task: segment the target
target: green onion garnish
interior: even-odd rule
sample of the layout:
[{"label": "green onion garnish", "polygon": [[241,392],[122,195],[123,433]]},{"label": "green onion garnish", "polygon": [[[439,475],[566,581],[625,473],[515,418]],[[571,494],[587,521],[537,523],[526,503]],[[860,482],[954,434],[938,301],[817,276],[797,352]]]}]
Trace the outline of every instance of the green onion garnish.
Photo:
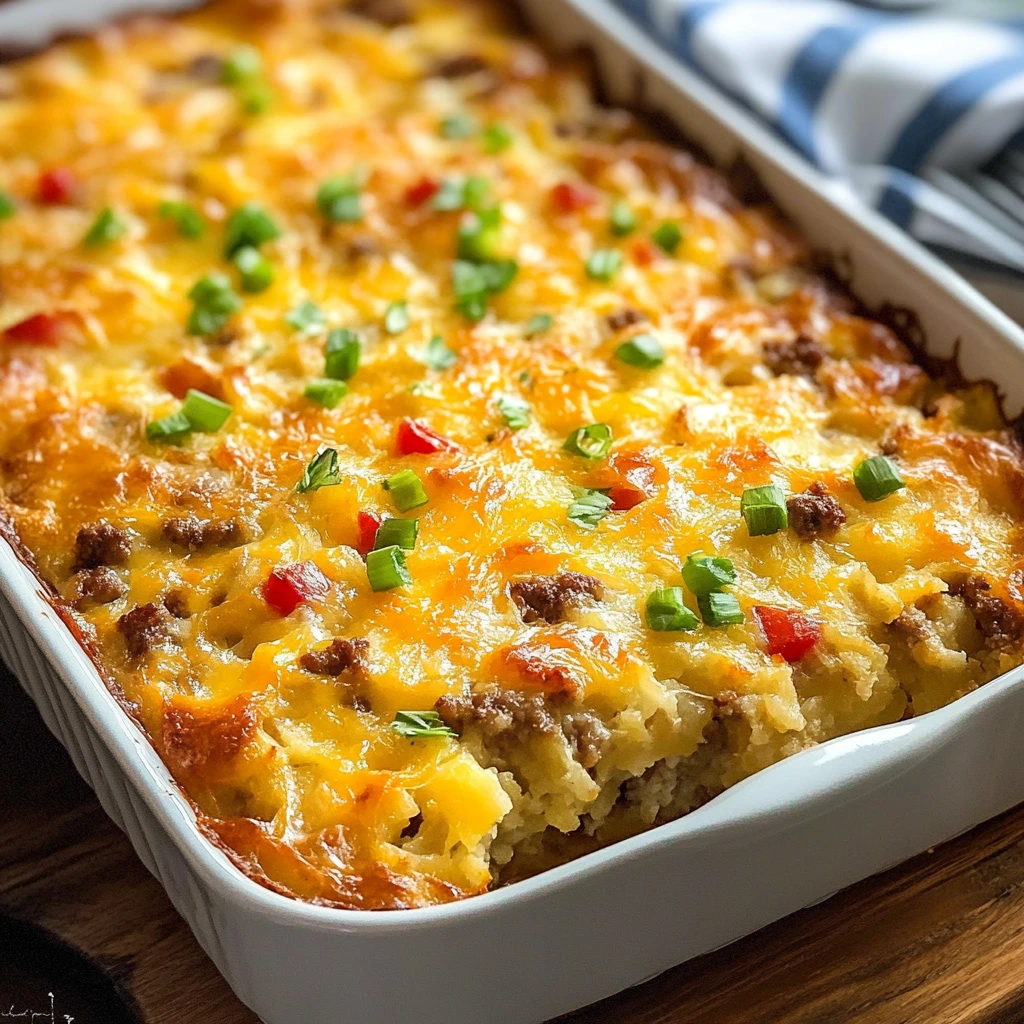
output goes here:
[{"label": "green onion garnish", "polygon": [[664,361],[665,355],[664,350],[659,340],[653,335],[645,333],[635,336],[619,345],[615,350],[615,356],[622,362],[632,367],[649,370],[659,367]]},{"label": "green onion garnish", "polygon": [[524,330],[524,334],[527,338],[531,338],[550,329],[553,325],[554,319],[552,315],[545,313],[540,313],[533,316],[526,324]]},{"label": "green onion garnish", "polygon": [[698,605],[703,621],[708,625],[715,627],[732,624],[743,623],[744,615],[737,599],[733,594],[715,591],[697,597]]},{"label": "green onion garnish", "polygon": [[451,367],[457,362],[458,358],[457,354],[449,348],[441,335],[435,335],[429,341],[422,360],[429,368],[440,371]]},{"label": "green onion garnish", "polygon": [[146,428],[146,437],[152,441],[170,441],[179,440],[192,431],[192,425],[185,415],[180,410],[160,419],[149,423]]},{"label": "green onion garnish", "polygon": [[617,274],[623,262],[622,255],[618,250],[597,250],[589,256],[586,262],[586,273],[591,279],[601,281],[606,283],[611,281]]},{"label": "green onion garnish", "polygon": [[741,498],[740,510],[747,524],[750,537],[769,535],[786,529],[788,525],[788,515],[785,494],[778,485],[770,484],[746,489]]},{"label": "green onion garnish", "polygon": [[195,208],[184,202],[170,201],[163,201],[158,208],[158,215],[162,218],[173,220],[179,233],[182,237],[194,240],[202,236],[205,230],[205,222],[203,217]]},{"label": "green onion garnish", "polygon": [[331,177],[321,184],[316,194],[316,205],[322,216],[328,221],[339,223],[352,223],[361,221],[363,217],[361,190],[361,174],[353,173]]},{"label": "green onion garnish", "polygon": [[366,557],[366,571],[371,588],[375,593],[410,584],[412,578],[406,566],[404,549],[396,545],[371,550]]},{"label": "green onion garnish", "polygon": [[204,335],[211,334],[221,329],[233,315],[242,308],[242,301],[233,290],[230,280],[222,273],[212,273],[201,278],[188,293],[188,298],[193,301],[194,307],[187,325],[188,332],[193,335]]},{"label": "green onion garnish", "polygon": [[316,333],[326,325],[326,316],[321,308],[311,300],[307,299],[285,314],[284,320],[296,330],[309,334]]},{"label": "green onion garnish", "polygon": [[263,61],[260,52],[251,46],[240,46],[232,51],[224,58],[222,66],[222,80],[229,85],[237,85],[249,80],[263,72]]},{"label": "green onion garnish", "polygon": [[695,629],[700,623],[695,613],[685,605],[682,587],[673,587],[654,591],[648,596],[645,608],[645,620],[648,628],[655,631],[678,631]]},{"label": "green onion garnish", "polygon": [[414,550],[418,532],[418,521],[414,519],[386,518],[380,525],[377,531],[374,548],[378,549],[393,546],[397,546],[405,550]]},{"label": "green onion garnish", "polygon": [[477,122],[470,116],[463,114],[455,114],[445,118],[440,122],[439,129],[441,136],[447,139],[454,140],[469,138],[477,132],[478,128]]},{"label": "green onion garnish", "polygon": [[637,225],[637,218],[631,207],[624,200],[616,200],[611,207],[609,218],[609,227],[612,234],[619,237],[625,236],[634,231]]},{"label": "green onion garnish", "polygon": [[90,247],[97,246],[113,242],[125,234],[127,226],[110,207],[106,207],[98,215],[83,239],[83,244]]},{"label": "green onion garnish", "polygon": [[231,415],[232,407],[226,403],[203,392],[195,389],[188,389],[180,411],[188,420],[194,431],[214,433],[219,430]]},{"label": "green onion garnish", "polygon": [[389,491],[393,503],[398,511],[405,512],[426,504],[429,499],[421,481],[416,473],[410,469],[403,469],[388,477],[384,482],[385,489]]},{"label": "green onion garnish", "polygon": [[0,190],[0,220],[7,219],[13,216],[16,211],[15,203],[8,193]]},{"label": "green onion garnish", "polygon": [[304,389],[304,397],[326,408],[334,409],[348,392],[348,387],[344,380],[325,378],[317,378],[307,383]]},{"label": "green onion garnish", "polygon": [[412,739],[421,738],[450,737],[457,735],[449,727],[444,724],[436,711],[398,711],[390,727],[401,736]]},{"label": "green onion garnish", "polygon": [[604,458],[610,449],[612,442],[612,430],[607,424],[599,423],[578,428],[569,435],[562,447],[564,451],[592,460],[599,460]]},{"label": "green onion garnish", "polygon": [[895,464],[887,456],[879,455],[861,461],[853,470],[853,480],[862,498],[869,502],[876,502],[905,487],[906,483]]},{"label": "green onion garnish", "polygon": [[301,493],[310,492],[324,487],[338,485],[343,481],[338,464],[337,450],[330,448],[326,448],[315,456],[306,467],[300,480],[296,486],[296,490]]},{"label": "green onion garnish", "polygon": [[489,196],[491,186],[487,178],[480,176],[470,176],[465,178],[448,178],[443,180],[440,188],[432,201],[432,208],[437,211],[448,212],[465,209],[476,210],[482,209]]},{"label": "green onion garnish", "polygon": [[681,569],[684,582],[690,591],[697,596],[718,591],[735,582],[736,573],[730,558],[710,556],[697,553],[689,556]]},{"label": "green onion garnish", "polygon": [[274,267],[259,250],[250,246],[244,246],[234,253],[232,260],[240,274],[240,282],[242,290],[249,293],[256,293],[264,291],[272,284],[274,277]]},{"label": "green onion garnish", "polygon": [[279,237],[283,233],[261,204],[251,201],[242,205],[229,216],[225,230],[225,257],[230,258],[240,249],[247,246],[258,248],[262,245]]},{"label": "green onion garnish", "polygon": [[493,123],[484,129],[482,135],[482,143],[484,151],[489,154],[497,154],[509,148],[513,141],[513,136],[510,130],[504,125],[500,123]]},{"label": "green onion garnish", "polygon": [[240,95],[241,105],[245,113],[252,115],[262,114],[273,104],[274,92],[268,81],[261,79],[256,79],[243,85]]},{"label": "green onion garnish", "polygon": [[496,204],[481,210],[465,214],[459,225],[457,235],[457,254],[459,259],[477,263],[490,261],[495,257],[500,239],[501,215],[500,207]]},{"label": "green onion garnish", "polygon": [[607,516],[613,503],[613,499],[600,490],[585,488],[573,488],[574,500],[568,510],[568,520],[582,529],[593,530],[600,521]]},{"label": "green onion garnish", "polygon": [[682,229],[674,222],[664,222],[652,232],[652,241],[668,255],[675,255],[683,237]]},{"label": "green onion garnish", "polygon": [[453,268],[453,285],[457,300],[457,308],[469,321],[476,322],[486,315],[488,301],[491,296],[507,288],[518,272],[518,265],[514,260],[506,259],[482,264],[461,260],[456,261]]},{"label": "green onion garnish", "polygon": [[409,326],[410,319],[406,302],[398,301],[389,304],[386,310],[384,320],[384,327],[388,334],[399,334]]},{"label": "green onion garnish", "polygon": [[530,421],[531,409],[530,405],[521,399],[514,396],[503,396],[498,397],[496,404],[499,411],[509,428],[513,430],[519,430],[528,426]]},{"label": "green onion garnish", "polygon": [[351,378],[357,371],[361,355],[361,344],[357,334],[346,328],[337,328],[328,333],[325,346],[325,377],[343,381]]}]

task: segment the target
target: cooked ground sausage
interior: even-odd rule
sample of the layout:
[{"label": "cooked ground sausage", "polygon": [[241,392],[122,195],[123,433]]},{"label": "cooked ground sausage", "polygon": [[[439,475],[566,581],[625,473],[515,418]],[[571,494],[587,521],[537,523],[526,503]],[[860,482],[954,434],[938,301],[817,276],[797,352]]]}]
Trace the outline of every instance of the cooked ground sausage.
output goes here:
[{"label": "cooked ground sausage", "polygon": [[479,730],[485,740],[507,739],[524,740],[536,735],[553,735],[557,729],[557,723],[547,707],[544,696],[496,688],[463,696],[441,696],[434,705],[443,722],[459,734],[470,725]]},{"label": "cooked ground sausage", "polygon": [[174,617],[180,619],[188,619],[191,615],[191,608],[187,593],[184,589],[178,588],[169,592],[163,599],[163,604]]},{"label": "cooked ground sausage", "polygon": [[983,577],[974,576],[950,586],[950,593],[961,598],[974,616],[978,628],[984,637],[988,647],[998,648],[1019,641],[1024,635],[1024,617],[1018,609],[1001,598],[990,593],[991,585]]},{"label": "cooked ground sausage", "polygon": [[98,567],[81,571],[74,577],[74,587],[76,598],[76,605],[80,607],[91,604],[107,604],[121,597],[127,591],[127,586],[113,570],[107,567]]},{"label": "cooked ground sausage", "polygon": [[631,326],[644,322],[649,318],[642,311],[629,307],[628,307],[606,316],[605,320],[608,327],[612,332],[617,332]]},{"label": "cooked ground sausage", "polygon": [[812,377],[824,360],[826,353],[822,346],[806,335],[798,335],[794,340],[785,342],[770,342],[764,346],[764,358],[767,365],[776,376],[788,375]]},{"label": "cooked ground sausage", "polygon": [[135,607],[118,619],[117,628],[125,638],[126,649],[130,657],[137,659],[142,658],[169,636],[169,612],[161,605],[149,603]]},{"label": "cooked ground sausage", "polygon": [[412,20],[412,9],[407,0],[355,0],[347,7],[350,12],[389,28],[407,24]]},{"label": "cooked ground sausage", "polygon": [[224,62],[217,54],[205,53],[196,56],[186,66],[185,71],[190,77],[198,81],[214,84],[222,82]]},{"label": "cooked ground sausage", "polygon": [[83,526],[77,534],[75,548],[75,568],[82,569],[122,565],[127,562],[131,554],[131,542],[129,532],[106,521],[96,523]]},{"label": "cooked ground sausage", "polygon": [[578,711],[564,715],[562,719],[562,730],[573,749],[575,758],[585,770],[595,767],[607,748],[612,734],[604,723],[595,713],[588,711]]},{"label": "cooked ground sausage", "polygon": [[800,539],[811,540],[821,536],[832,536],[846,521],[846,514],[838,502],[828,491],[823,482],[815,482],[804,493],[790,496],[787,501],[787,508],[790,524]]},{"label": "cooked ground sausage", "polygon": [[192,552],[208,547],[242,544],[246,536],[246,531],[243,523],[237,519],[219,520],[200,520],[194,516],[167,518],[162,524],[162,533],[165,539]]},{"label": "cooked ground sausage", "polygon": [[603,586],[597,579],[581,573],[569,571],[553,576],[537,576],[513,582],[509,591],[519,609],[523,621],[527,623],[542,620],[550,624],[563,621],[571,609],[585,596],[600,600],[603,594]]},{"label": "cooked ground sausage", "polygon": [[335,638],[327,648],[310,650],[302,655],[299,660],[302,668],[314,674],[336,677],[348,672],[358,672],[365,668],[365,655],[368,648],[368,640],[361,638],[349,639]]},{"label": "cooked ground sausage", "polygon": [[429,73],[431,77],[439,77],[449,79],[455,79],[490,70],[490,65],[487,60],[478,54],[470,53],[463,53],[441,58],[434,64]]}]

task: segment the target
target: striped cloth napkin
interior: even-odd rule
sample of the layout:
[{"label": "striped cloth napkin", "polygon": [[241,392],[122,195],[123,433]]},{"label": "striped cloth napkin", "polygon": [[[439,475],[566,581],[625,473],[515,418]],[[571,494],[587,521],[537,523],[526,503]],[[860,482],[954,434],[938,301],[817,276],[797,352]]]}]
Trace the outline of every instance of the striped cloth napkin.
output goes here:
[{"label": "striped cloth napkin", "polygon": [[747,106],[822,170],[842,178],[857,195],[965,272],[1015,285],[1024,312],[1024,18],[982,19],[929,11],[886,11],[843,0],[613,0],[663,46],[727,94]]}]

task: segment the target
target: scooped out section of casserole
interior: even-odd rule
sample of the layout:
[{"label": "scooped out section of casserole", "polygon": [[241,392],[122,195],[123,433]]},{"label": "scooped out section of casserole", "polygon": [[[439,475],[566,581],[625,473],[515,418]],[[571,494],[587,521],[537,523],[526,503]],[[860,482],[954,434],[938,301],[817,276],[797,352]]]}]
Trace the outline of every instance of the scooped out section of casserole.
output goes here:
[{"label": "scooped out section of casserole", "polygon": [[585,76],[516,34],[495,5],[451,0],[263,3],[220,2],[176,19],[139,18],[0,69],[0,480],[4,518],[199,812],[202,827],[251,877],[283,893],[345,908],[410,908],[458,899],[686,813],[755,771],[831,737],[936,709],[1019,663],[1024,632],[1021,450],[986,386],[947,388],[914,363],[902,342],[818,271],[794,229],[685,152],[650,139],[628,114],[595,105]]}]

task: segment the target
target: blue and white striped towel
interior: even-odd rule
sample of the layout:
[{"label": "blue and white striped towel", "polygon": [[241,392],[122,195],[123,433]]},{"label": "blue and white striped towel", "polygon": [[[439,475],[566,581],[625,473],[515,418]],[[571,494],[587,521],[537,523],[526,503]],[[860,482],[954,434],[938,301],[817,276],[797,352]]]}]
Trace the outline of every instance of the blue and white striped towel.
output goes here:
[{"label": "blue and white striped towel", "polygon": [[615,0],[669,51],[757,114],[824,171],[843,178],[856,194],[960,267],[1024,279],[1024,20],[956,18],[933,12],[902,13],[872,9],[844,0]]}]

